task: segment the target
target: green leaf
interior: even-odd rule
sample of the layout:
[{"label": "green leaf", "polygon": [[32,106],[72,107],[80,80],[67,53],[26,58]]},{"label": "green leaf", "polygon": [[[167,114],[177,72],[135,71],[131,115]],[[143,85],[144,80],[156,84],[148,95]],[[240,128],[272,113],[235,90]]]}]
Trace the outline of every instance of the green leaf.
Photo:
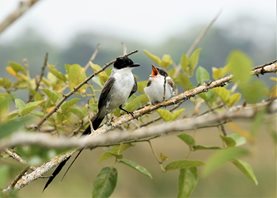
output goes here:
[{"label": "green leaf", "polygon": [[163,67],[167,67],[173,63],[173,61],[170,55],[166,54],[164,54],[160,63],[161,66]]},{"label": "green leaf", "polygon": [[92,197],[95,198],[108,198],[113,192],[116,186],[117,182],[117,174],[118,176],[117,170],[113,167],[104,167],[97,176],[95,181],[93,185]]},{"label": "green leaf", "polygon": [[146,50],[142,51],[144,52],[144,54],[154,62],[159,65],[161,64],[162,60],[157,56]]},{"label": "green leaf", "polygon": [[4,93],[0,93],[0,123],[4,121],[8,115],[10,103],[11,103],[12,99],[11,95]]},{"label": "green leaf", "polygon": [[42,91],[44,92],[53,104],[57,102],[57,101],[61,96],[61,95],[54,91],[49,89],[43,89]]},{"label": "green leaf", "polygon": [[147,169],[142,166],[137,164],[136,162],[126,159],[123,158],[118,161],[136,170],[144,175],[150,177],[148,178],[152,179],[152,175],[151,174]]},{"label": "green leaf", "polygon": [[144,94],[137,96],[132,99],[131,101],[126,104],[124,108],[127,110],[132,112],[133,111],[144,105],[148,102],[148,99],[146,95]]},{"label": "green leaf", "polygon": [[253,181],[255,185],[258,185],[258,182],[254,172],[251,166],[247,162],[240,160],[234,160],[233,163],[242,173],[252,181]]},{"label": "green leaf", "polygon": [[230,133],[232,134],[228,134],[227,136],[221,136],[221,139],[225,142],[228,147],[240,146],[246,143],[246,141],[245,137],[242,136],[237,133]]},{"label": "green leaf", "polygon": [[182,160],[179,160],[171,162],[170,163],[166,165],[165,169],[166,171],[170,170],[183,169],[195,167],[204,165],[204,163],[200,161],[194,161]]},{"label": "green leaf", "polygon": [[1,123],[0,126],[0,139],[9,135],[10,135],[15,132],[19,129],[23,127],[23,125],[27,123],[30,119],[29,117],[19,117],[21,118],[17,118]]},{"label": "green leaf", "polygon": [[230,107],[232,106],[240,100],[241,96],[241,94],[239,93],[233,93],[235,94],[231,95],[228,101],[227,105]]},{"label": "green leaf", "polygon": [[193,151],[202,150],[216,150],[221,149],[221,147],[215,146],[211,146],[197,145],[193,145],[192,148]]},{"label": "green leaf", "polygon": [[195,145],[195,141],[193,137],[185,133],[183,133],[177,136],[190,147],[194,145]]},{"label": "green leaf", "polygon": [[195,167],[191,167],[193,168],[181,169],[180,168],[180,172],[178,182],[178,198],[188,198],[192,195],[191,194],[197,185],[198,181],[198,179],[197,168]]},{"label": "green leaf", "polygon": [[157,111],[161,118],[165,121],[172,121],[173,120],[173,116],[171,112],[169,110],[165,109],[158,109]]},{"label": "green leaf", "polygon": [[41,105],[44,101],[45,100],[30,102],[26,104],[20,99],[15,99],[15,103],[17,108],[18,108],[19,112],[19,115],[23,116],[28,114]]},{"label": "green leaf", "polygon": [[[243,98],[245,99],[247,103],[254,103],[258,102],[264,98],[266,98],[268,94],[269,91],[266,85],[262,81],[258,80],[253,80],[248,83],[244,85],[241,85],[240,88]],[[256,94],[253,94],[254,93]]]},{"label": "green leaf", "polygon": [[114,146],[106,152],[101,155],[100,160],[101,161],[103,161],[109,159],[111,157],[116,157],[117,159],[122,158],[122,153],[129,148],[133,146],[131,143],[127,143],[125,144],[121,143],[120,145],[116,145]]},{"label": "green leaf", "polygon": [[216,80],[220,78],[222,78],[226,75],[228,71],[228,67],[219,68],[213,67],[212,70],[213,79]]},{"label": "green leaf", "polygon": [[253,65],[252,61],[246,54],[241,51],[237,50],[236,50],[232,52],[231,52],[227,59],[228,63],[228,69],[233,75],[233,79],[237,84],[238,82],[239,87],[242,85],[246,85],[249,81],[251,77],[251,72],[250,74]]},{"label": "green leaf", "polygon": [[204,68],[200,66],[200,67],[197,68],[196,73],[196,79],[198,83],[199,84],[203,84],[205,82],[210,80],[210,76],[207,70]]},{"label": "green leaf", "polygon": [[229,100],[231,92],[224,87],[217,87],[212,90],[220,97],[220,98],[226,105]]},{"label": "green leaf", "polygon": [[50,65],[49,63],[48,67],[50,72],[51,73],[56,77],[64,82],[66,81],[66,78],[64,74],[63,74],[59,71],[58,71],[54,65]]},{"label": "green leaf", "polygon": [[16,98],[15,101],[15,105],[17,109],[22,110],[26,105],[24,101],[18,98]]},{"label": "green leaf", "polygon": [[[106,81],[107,81],[109,77],[108,72],[107,70],[101,72],[96,76],[98,77],[91,79],[94,80],[98,85],[103,86]],[[92,63],[91,61],[90,64],[89,62],[91,68],[92,68],[95,73],[101,70],[102,69],[100,65]]]},{"label": "green leaf", "polygon": [[138,82],[137,83],[138,89],[136,90],[140,93],[144,93],[144,89],[146,86],[148,81],[140,81]]},{"label": "green leaf", "polygon": [[80,101],[80,98],[72,98],[72,99],[65,102],[61,105],[61,108],[62,112],[68,112],[68,110],[72,108],[76,103]]},{"label": "green leaf", "polygon": [[21,72],[24,74],[28,73],[26,72],[26,68],[19,64],[15,62],[10,62],[9,65],[12,69],[13,67],[13,69],[16,73]]},{"label": "green leaf", "polygon": [[[71,64],[73,65],[68,64],[66,65],[65,66],[68,77],[69,87],[71,91],[73,91],[75,87],[79,85],[81,83],[86,79],[85,69],[79,65],[77,64]],[[84,85],[77,91],[80,93],[84,93],[86,90],[86,86]]]},{"label": "green leaf", "polygon": [[5,165],[1,165],[0,168],[0,188],[3,188],[5,186],[9,176],[9,167]]},{"label": "green leaf", "polygon": [[228,148],[220,150],[214,153],[207,161],[203,171],[203,175],[206,176],[213,172],[213,171],[217,169],[224,164],[229,161],[232,161],[243,156],[247,155],[249,152],[246,150],[241,148],[233,147],[228,147]]},{"label": "green leaf", "polygon": [[167,121],[171,121],[175,120],[182,114],[185,109],[183,108],[179,109],[175,111],[171,112],[169,110],[165,109],[158,109],[157,111],[159,115],[160,115],[163,120]]},{"label": "green leaf", "polygon": [[6,89],[8,89],[12,86],[12,82],[7,78],[2,78],[1,76],[0,81],[0,87],[2,87]]},{"label": "green leaf", "polygon": [[183,89],[188,90],[193,88],[193,86],[191,82],[189,77],[185,74],[181,72],[178,76],[174,79],[176,83],[177,84],[181,85]]},{"label": "green leaf", "polygon": [[189,73],[189,66],[190,62],[189,59],[185,53],[183,54],[182,55],[180,60],[180,64],[183,70],[187,73]]},{"label": "green leaf", "polygon": [[180,108],[172,112],[173,118],[173,120],[175,120],[186,110],[184,108]]},{"label": "green leaf", "polygon": [[189,66],[190,64],[190,74],[192,75],[194,70],[198,64],[199,60],[199,58],[201,50],[200,48],[199,48],[195,50],[191,55],[189,59],[190,63]]}]

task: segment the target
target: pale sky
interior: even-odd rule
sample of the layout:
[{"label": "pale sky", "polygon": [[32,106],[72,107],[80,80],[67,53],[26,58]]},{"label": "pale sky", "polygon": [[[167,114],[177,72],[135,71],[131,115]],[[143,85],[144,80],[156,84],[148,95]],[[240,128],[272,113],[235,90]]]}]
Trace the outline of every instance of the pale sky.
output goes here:
[{"label": "pale sky", "polygon": [[[149,42],[158,42],[174,34],[182,31],[186,28],[192,25],[201,23],[206,24],[222,9],[223,11],[217,23],[219,25],[223,25],[239,16],[244,15],[250,16],[266,23],[275,23],[276,17],[276,4],[275,0],[135,0],[137,1],[126,0],[40,0],[40,2],[36,5],[25,15],[10,27],[10,28],[0,35],[0,40],[4,41],[20,33],[25,28],[32,27],[36,30],[55,42],[65,42],[77,33],[85,30],[119,36],[122,38],[129,38]],[[0,21],[17,6],[19,0],[0,0]]]}]

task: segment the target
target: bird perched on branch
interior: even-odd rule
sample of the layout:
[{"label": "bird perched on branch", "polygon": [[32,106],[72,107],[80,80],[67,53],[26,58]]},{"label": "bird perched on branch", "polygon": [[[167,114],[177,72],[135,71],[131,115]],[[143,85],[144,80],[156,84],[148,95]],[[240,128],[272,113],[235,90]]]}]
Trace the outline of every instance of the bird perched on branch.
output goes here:
[{"label": "bird perched on branch", "polygon": [[147,85],[144,89],[144,91],[148,97],[151,104],[155,104],[161,102],[170,98],[174,95],[176,94],[177,90],[174,83],[172,79],[164,70],[154,66],[153,64],[152,67],[152,71],[148,81]]},{"label": "bird perched on branch", "polygon": [[139,66],[139,64],[134,64],[132,60],[127,57],[118,58],[114,64],[113,72],[110,77],[105,84],[100,95],[98,106],[98,112],[92,124],[94,129],[98,128],[104,118],[106,114],[118,107],[125,112],[130,113],[122,107],[123,105],[131,95],[137,91],[137,83],[132,71],[133,68]]},{"label": "bird perched on branch", "polygon": [[[92,121],[92,126],[95,131],[100,125],[105,116],[116,108],[120,107],[119,108],[124,111],[131,114],[133,113],[128,111],[123,108],[124,104],[131,95],[137,91],[137,82],[132,72],[132,68],[140,66],[139,64],[135,64],[131,59],[126,56],[116,59],[113,66],[113,70],[111,75],[105,83],[100,95],[98,103],[98,112]],[[54,171],[50,177],[45,185],[43,190],[45,190],[52,181],[61,170],[66,163],[70,158],[70,156],[63,161],[62,161]],[[78,156],[79,156],[83,149],[80,149],[72,162],[69,166],[64,175],[65,175]],[[91,129],[90,124],[82,134],[83,135],[87,135],[91,133]]]}]

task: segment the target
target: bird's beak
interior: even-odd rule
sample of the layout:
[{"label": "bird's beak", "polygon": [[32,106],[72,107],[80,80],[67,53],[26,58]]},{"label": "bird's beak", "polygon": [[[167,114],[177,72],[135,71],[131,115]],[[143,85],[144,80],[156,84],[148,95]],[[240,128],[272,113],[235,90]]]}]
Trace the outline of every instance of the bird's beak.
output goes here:
[{"label": "bird's beak", "polygon": [[157,68],[153,65],[152,66],[152,71],[150,76],[153,77],[158,75],[158,73],[159,73]]},{"label": "bird's beak", "polygon": [[140,66],[140,64],[133,63],[130,67],[136,67]]}]

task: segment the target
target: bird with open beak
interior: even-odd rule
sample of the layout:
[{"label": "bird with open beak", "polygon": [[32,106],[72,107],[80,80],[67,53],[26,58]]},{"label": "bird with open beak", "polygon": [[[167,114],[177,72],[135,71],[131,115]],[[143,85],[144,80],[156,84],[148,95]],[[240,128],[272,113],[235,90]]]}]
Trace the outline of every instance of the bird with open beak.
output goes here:
[{"label": "bird with open beak", "polygon": [[174,83],[171,77],[169,76],[168,76],[167,72],[162,69],[159,68],[152,65],[152,71],[148,81],[147,85],[144,89],[144,91],[148,97],[151,104],[155,104],[161,102],[170,98],[174,95],[176,94],[176,88]]}]

